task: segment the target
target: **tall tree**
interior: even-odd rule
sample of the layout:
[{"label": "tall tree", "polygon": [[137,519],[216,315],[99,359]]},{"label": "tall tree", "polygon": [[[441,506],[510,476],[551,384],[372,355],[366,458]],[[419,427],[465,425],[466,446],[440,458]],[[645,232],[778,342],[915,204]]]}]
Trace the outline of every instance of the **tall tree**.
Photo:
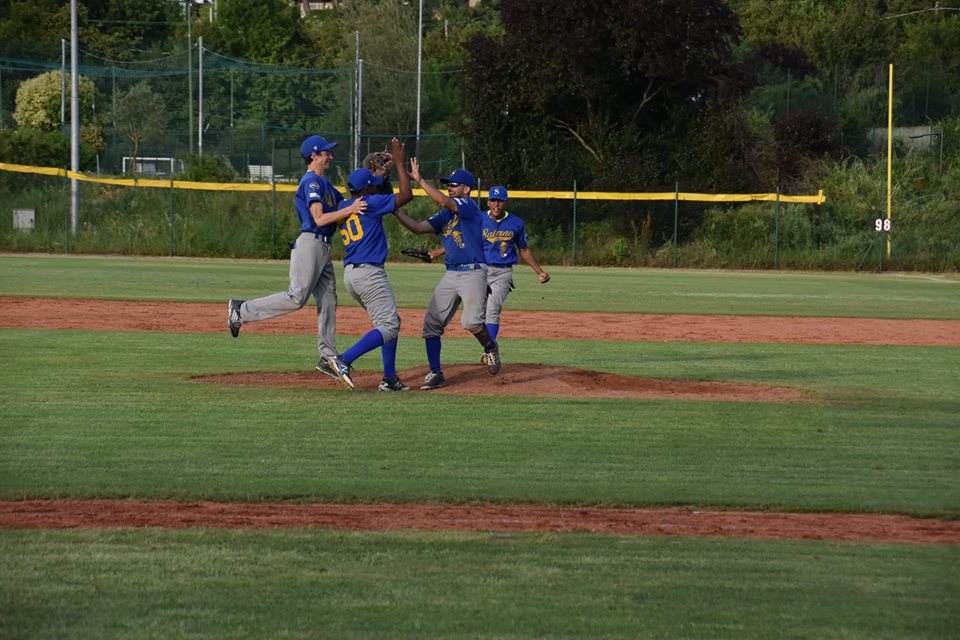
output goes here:
[{"label": "tall tree", "polygon": [[306,41],[298,7],[286,0],[221,0],[216,22],[203,24],[202,31],[206,46],[226,54],[259,62],[282,64],[298,62],[312,53],[306,49]]},{"label": "tall tree", "polygon": [[69,5],[65,6],[59,0],[9,0],[0,3],[0,54],[11,56],[49,58],[60,55],[62,38],[69,38],[70,19]]},{"label": "tall tree", "polygon": [[[723,0],[502,0],[501,13],[506,34],[502,41],[476,40],[470,44],[473,60],[469,67],[466,112],[473,122],[483,122],[495,127],[502,118],[496,115],[532,117],[570,137],[591,160],[595,173],[617,182],[624,180],[624,159],[637,157],[646,137],[670,125],[675,113],[705,104],[723,73],[738,33],[737,20]],[[495,131],[476,131],[481,135],[495,135]],[[496,78],[490,76],[490,67],[498,70]]]},{"label": "tall tree", "polygon": [[[135,85],[119,99],[116,114],[116,121],[118,129],[122,131],[131,142],[131,156],[135,158],[139,156],[144,143],[152,139],[158,139],[165,132],[167,117],[166,110],[163,103],[146,82],[140,82]],[[136,172],[136,162],[134,161],[131,168],[131,172]]]},{"label": "tall tree", "polygon": [[412,3],[405,3],[400,0],[352,0],[342,5],[340,19],[344,41],[341,56],[343,66],[353,67],[355,52],[355,33],[360,33],[360,56],[363,60],[363,129],[385,133],[402,133],[414,130],[416,120],[417,34],[418,22],[417,7]]},{"label": "tall tree", "polygon": [[183,6],[178,2],[147,0],[81,0],[83,15],[80,38],[84,49],[110,60],[126,61],[141,58],[147,53],[168,50],[173,35],[184,21]]},{"label": "tall tree", "polygon": [[[18,88],[14,116],[18,126],[47,132],[60,130],[61,102],[64,97],[61,93],[61,72],[51,71],[22,82]],[[82,140],[99,150],[103,148],[104,144],[100,125],[97,121],[93,106],[95,89],[92,81],[85,76],[78,79],[81,129],[80,134]],[[70,103],[71,85],[69,75],[63,84],[67,89],[65,100]]]}]

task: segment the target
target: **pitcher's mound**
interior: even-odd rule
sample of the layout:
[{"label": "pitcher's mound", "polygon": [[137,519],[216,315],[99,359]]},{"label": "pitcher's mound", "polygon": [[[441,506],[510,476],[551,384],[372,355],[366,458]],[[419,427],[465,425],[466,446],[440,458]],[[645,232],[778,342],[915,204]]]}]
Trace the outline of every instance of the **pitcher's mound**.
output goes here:
[{"label": "pitcher's mound", "polygon": [[[497,376],[490,376],[482,365],[445,365],[444,370],[447,387],[423,392],[419,388],[428,370],[425,366],[399,372],[400,379],[410,386],[410,392],[438,394],[471,394],[512,395],[536,397],[569,397],[695,400],[788,403],[810,401],[798,390],[773,386],[726,382],[680,380],[629,376],[538,364],[506,363]],[[317,371],[297,372],[253,372],[197,377],[197,381],[210,383],[292,388],[340,388],[347,392],[346,386]],[[376,391],[381,378],[378,372],[355,371],[352,376],[357,391]]]}]

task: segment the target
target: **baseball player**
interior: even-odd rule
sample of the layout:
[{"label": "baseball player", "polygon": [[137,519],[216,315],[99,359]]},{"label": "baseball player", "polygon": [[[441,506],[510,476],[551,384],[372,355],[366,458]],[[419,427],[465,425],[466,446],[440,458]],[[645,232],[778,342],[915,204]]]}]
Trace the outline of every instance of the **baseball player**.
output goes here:
[{"label": "baseball player", "polygon": [[[488,287],[485,308],[485,325],[491,338],[496,341],[499,330],[501,313],[507,296],[514,287],[512,266],[519,262],[518,255],[524,259],[535,271],[541,284],[550,281],[550,275],[541,268],[528,246],[524,221],[517,216],[506,211],[508,192],[504,186],[495,186],[490,189],[488,195],[488,209],[483,220],[482,230],[485,255],[488,267],[487,272]],[[428,252],[429,259],[434,259],[446,252],[442,247]]]},{"label": "baseball player", "polygon": [[341,355],[329,358],[328,363],[338,374],[341,381],[351,388],[355,386],[350,374],[352,362],[364,354],[380,346],[383,366],[383,377],[379,385],[379,391],[406,391],[409,387],[399,380],[396,370],[396,353],[400,322],[395,296],[384,269],[384,263],[388,254],[388,243],[383,227],[384,218],[412,200],[412,188],[405,167],[404,150],[396,137],[391,142],[399,179],[399,193],[378,194],[379,188],[384,182],[384,178],[373,174],[369,169],[362,167],[352,172],[347,181],[352,198],[341,203],[341,208],[347,208],[360,197],[368,204],[363,214],[354,214],[340,223],[340,232],[345,248],[344,271],[344,283],[349,293],[369,314],[375,326]]},{"label": "baseball player", "polygon": [[500,371],[501,364],[498,346],[489,335],[484,323],[483,305],[487,284],[486,280],[487,268],[484,256],[481,227],[483,214],[477,205],[469,196],[474,184],[473,174],[463,168],[457,169],[449,176],[440,180],[447,185],[448,193],[444,194],[422,179],[417,158],[411,158],[411,176],[442,209],[425,221],[415,221],[403,212],[396,214],[401,223],[412,232],[438,234],[446,251],[445,262],[447,270],[435,290],[424,317],[423,334],[430,369],[421,388],[425,390],[440,388],[446,385],[441,366],[441,335],[463,301],[462,325],[475,336],[484,349],[483,361],[489,374],[494,375]]},{"label": "baseball player", "polygon": [[233,337],[238,337],[242,324],[276,317],[303,308],[312,293],[316,301],[318,321],[318,350],[321,357],[315,368],[339,380],[337,372],[329,367],[328,360],[337,355],[335,343],[335,315],[337,302],[335,276],[331,258],[331,235],[336,229],[336,223],[352,215],[362,213],[368,204],[361,200],[355,200],[347,208],[337,209],[344,198],[324,176],[334,158],[331,152],[337,143],[327,141],[318,134],[305,139],[301,145],[301,154],[306,164],[306,172],[300,182],[293,201],[301,224],[299,236],[291,246],[288,290],[249,301],[231,299],[228,303],[227,326]]},{"label": "baseball player", "polygon": [[488,266],[488,293],[485,310],[485,321],[487,330],[492,339],[496,340],[499,330],[501,312],[507,296],[514,287],[512,265],[519,263],[518,254],[536,271],[540,284],[550,281],[550,275],[541,268],[528,246],[524,221],[517,216],[506,211],[508,192],[504,186],[494,186],[488,192],[488,210],[484,218],[482,228],[485,254]]}]

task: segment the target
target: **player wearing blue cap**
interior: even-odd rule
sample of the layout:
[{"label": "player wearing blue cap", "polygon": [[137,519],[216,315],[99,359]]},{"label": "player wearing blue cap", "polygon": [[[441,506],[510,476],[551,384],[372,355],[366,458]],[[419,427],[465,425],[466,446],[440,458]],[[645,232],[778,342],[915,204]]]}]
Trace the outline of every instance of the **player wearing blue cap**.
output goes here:
[{"label": "player wearing blue cap", "polygon": [[329,366],[338,372],[340,380],[353,389],[355,385],[350,375],[351,363],[364,354],[380,346],[383,366],[383,377],[378,388],[382,391],[404,391],[409,388],[399,380],[396,370],[396,353],[400,322],[395,296],[383,266],[388,254],[388,243],[383,227],[384,218],[412,200],[412,188],[405,167],[404,151],[397,137],[391,140],[393,161],[398,170],[399,190],[397,194],[377,194],[385,179],[372,173],[366,168],[358,168],[349,175],[348,185],[352,198],[341,203],[341,208],[347,208],[360,197],[368,204],[363,214],[355,214],[340,223],[340,232],[345,248],[344,271],[344,283],[351,296],[366,310],[375,326],[339,357],[333,356],[328,361]]},{"label": "player wearing blue cap", "polygon": [[485,319],[486,327],[492,339],[496,340],[499,331],[500,317],[504,303],[509,293],[514,287],[512,265],[519,263],[518,254],[536,271],[540,284],[550,281],[550,275],[541,268],[528,246],[525,225],[521,218],[506,211],[508,192],[504,186],[494,186],[488,192],[488,210],[485,215],[482,228],[485,254],[488,265],[488,293],[485,310]]},{"label": "player wearing blue cap", "polygon": [[[508,195],[507,189],[502,186],[494,186],[488,192],[488,210],[483,220],[482,228],[485,256],[488,265],[487,274],[488,287],[485,308],[485,325],[491,338],[496,341],[499,332],[501,312],[508,294],[514,288],[512,267],[519,262],[518,256],[522,257],[536,272],[540,283],[547,283],[550,279],[549,274],[543,270],[528,247],[525,225],[522,219],[506,210]],[[430,258],[434,258],[444,254],[444,249],[429,251]],[[485,362],[485,355],[480,362]]]},{"label": "player wearing blue cap", "polygon": [[433,389],[445,386],[446,382],[441,367],[441,335],[463,301],[461,321],[464,328],[473,334],[484,349],[483,362],[492,376],[499,372],[501,364],[498,346],[489,335],[484,323],[483,307],[487,284],[486,280],[487,268],[484,255],[481,227],[483,214],[476,203],[469,196],[474,184],[473,175],[464,168],[457,169],[449,176],[440,180],[447,185],[448,193],[444,194],[421,178],[417,158],[411,158],[411,176],[442,209],[426,220],[417,222],[401,211],[397,217],[411,232],[439,234],[446,253],[446,272],[435,290],[424,317],[423,334],[430,371],[426,376],[421,389]]},{"label": "player wearing blue cap", "polygon": [[361,200],[356,200],[349,207],[338,210],[343,197],[324,176],[334,158],[331,151],[337,144],[316,135],[307,138],[301,145],[301,154],[306,164],[306,172],[300,182],[294,198],[295,208],[300,221],[300,233],[291,247],[288,290],[252,300],[228,300],[227,326],[234,338],[238,336],[242,324],[276,317],[303,308],[312,293],[316,301],[318,321],[318,350],[321,356],[316,368],[338,379],[337,372],[329,368],[328,359],[337,355],[335,341],[335,315],[337,302],[335,276],[331,258],[331,235],[336,231],[336,223],[352,215],[360,213],[368,206]]}]

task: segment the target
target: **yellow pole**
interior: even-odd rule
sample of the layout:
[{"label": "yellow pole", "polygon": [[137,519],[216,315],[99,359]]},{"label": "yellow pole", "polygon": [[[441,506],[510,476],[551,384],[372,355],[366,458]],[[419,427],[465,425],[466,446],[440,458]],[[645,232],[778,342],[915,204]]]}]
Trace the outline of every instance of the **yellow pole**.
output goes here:
[{"label": "yellow pole", "polygon": [[[889,227],[891,216],[892,190],[892,151],[893,129],[893,64],[889,64],[889,88],[888,111],[888,134],[887,157],[887,206],[886,217]],[[888,258],[891,256],[891,244],[889,232],[886,235],[886,254]]]}]

